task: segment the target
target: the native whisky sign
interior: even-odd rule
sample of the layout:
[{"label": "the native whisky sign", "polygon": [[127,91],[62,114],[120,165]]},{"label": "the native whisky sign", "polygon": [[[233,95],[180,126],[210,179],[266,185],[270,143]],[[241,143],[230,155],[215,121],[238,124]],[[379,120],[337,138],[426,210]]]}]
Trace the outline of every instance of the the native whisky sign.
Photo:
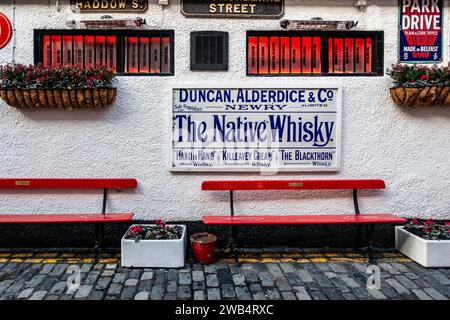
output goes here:
[{"label": "the native whisky sign", "polygon": [[148,8],[148,0],[70,0],[71,9],[75,12],[145,12]]},{"label": "the native whisky sign", "polygon": [[171,171],[258,171],[273,174],[279,171],[339,171],[340,158],[341,106],[341,88],[332,87],[258,88],[243,87],[227,88],[192,88],[188,87],[172,88],[172,113],[173,117],[171,153]]},{"label": "the native whisky sign", "polygon": [[284,11],[284,0],[181,0],[181,11],[185,16],[200,17],[226,17],[265,18],[277,18],[283,15]]}]

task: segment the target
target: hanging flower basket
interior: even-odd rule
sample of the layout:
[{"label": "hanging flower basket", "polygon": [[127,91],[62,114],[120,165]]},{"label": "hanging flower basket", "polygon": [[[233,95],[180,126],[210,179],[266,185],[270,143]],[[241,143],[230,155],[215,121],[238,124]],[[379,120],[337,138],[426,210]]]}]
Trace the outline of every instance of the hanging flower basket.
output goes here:
[{"label": "hanging flower basket", "polygon": [[26,66],[18,64],[13,66],[9,65],[0,67],[0,98],[10,106],[22,109],[50,108],[57,109],[102,109],[112,105],[115,101],[117,93],[117,88],[113,87],[112,83],[115,76],[114,72],[105,67],[84,69],[79,67],[66,66],[52,67],[46,68],[39,64],[35,66]]},{"label": "hanging flower basket", "polygon": [[390,95],[395,104],[402,106],[410,106],[414,107],[425,106],[450,106],[450,67],[445,67],[434,65],[430,67],[415,65],[396,64],[386,71],[394,81],[394,87],[390,89]]},{"label": "hanging flower basket", "polygon": [[17,108],[29,109],[36,108],[62,108],[70,110],[75,109],[100,109],[105,108],[113,104],[116,98],[117,92],[117,88],[109,88],[105,89],[0,89],[0,97],[10,106]]},{"label": "hanging flower basket", "polygon": [[402,106],[411,106],[415,107],[426,106],[433,106],[437,105],[444,106],[450,106],[450,86],[425,86],[423,87],[398,87],[390,88],[390,93],[391,97],[395,104]]}]

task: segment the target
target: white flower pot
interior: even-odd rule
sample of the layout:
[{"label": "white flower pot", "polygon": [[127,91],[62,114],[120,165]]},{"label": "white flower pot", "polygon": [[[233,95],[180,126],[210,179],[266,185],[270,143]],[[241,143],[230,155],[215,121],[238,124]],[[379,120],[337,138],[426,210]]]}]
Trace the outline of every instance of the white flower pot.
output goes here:
[{"label": "white flower pot", "polygon": [[[184,266],[185,262],[185,256],[187,240],[186,239],[186,225],[181,225],[183,228],[183,232],[180,239],[172,240],[141,240],[137,242],[135,240],[125,239],[125,234],[121,241],[121,265],[124,267],[138,267],[161,268],[179,268]],[[152,226],[150,225],[140,225],[143,226]]]},{"label": "white flower pot", "polygon": [[450,267],[450,240],[427,240],[419,237],[405,230],[400,225],[395,228],[395,243],[396,249],[425,267]]}]

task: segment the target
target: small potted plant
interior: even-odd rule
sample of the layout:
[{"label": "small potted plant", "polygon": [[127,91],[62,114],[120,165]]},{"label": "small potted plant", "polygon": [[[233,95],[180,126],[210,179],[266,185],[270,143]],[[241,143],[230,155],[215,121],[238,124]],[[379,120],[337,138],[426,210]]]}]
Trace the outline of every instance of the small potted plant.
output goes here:
[{"label": "small potted plant", "polygon": [[450,106],[450,66],[440,66],[434,65],[430,67],[416,65],[396,64],[386,71],[390,75],[394,82],[394,86],[390,90],[390,94],[395,104],[402,106],[412,106],[416,107],[423,106]]},{"label": "small potted plant", "polygon": [[121,240],[121,258],[122,266],[127,267],[173,268],[183,267],[185,262],[186,240],[186,225],[170,225],[166,224],[161,220],[156,220],[154,224],[148,224],[132,225]]},{"label": "small potted plant", "polygon": [[16,108],[25,109],[57,108],[70,110],[75,109],[100,109],[105,108],[113,104],[116,98],[117,90],[113,85],[113,81],[115,77],[115,73],[106,67],[92,68],[82,68],[78,66],[69,66],[45,67],[40,64],[27,66],[20,64],[8,65],[0,66],[0,98],[8,105]]},{"label": "small potted plant", "polygon": [[414,219],[405,226],[397,226],[395,230],[395,241],[396,249],[425,267],[450,267],[450,221],[423,220],[419,219]]}]

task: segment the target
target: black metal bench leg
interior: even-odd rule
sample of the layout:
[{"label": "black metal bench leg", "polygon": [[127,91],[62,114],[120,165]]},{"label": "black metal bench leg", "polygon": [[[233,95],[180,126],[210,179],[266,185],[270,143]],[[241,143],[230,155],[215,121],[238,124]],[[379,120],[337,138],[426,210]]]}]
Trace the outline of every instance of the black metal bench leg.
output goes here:
[{"label": "black metal bench leg", "polygon": [[356,236],[354,249],[360,250],[359,249],[364,246],[363,243],[363,239],[361,235],[361,230],[362,226],[361,225],[357,225],[357,232]]},{"label": "black metal bench leg", "polygon": [[[357,189],[353,189],[352,192],[355,215],[357,216],[360,215],[360,211],[358,201]],[[362,243],[361,230],[362,225],[358,225],[357,227],[357,231],[355,243],[355,248],[361,248],[363,247]],[[367,234],[366,232],[367,239],[369,239],[369,235],[368,237],[369,232],[367,228],[366,227]]]},{"label": "black metal bench leg", "polygon": [[368,249],[369,261],[369,263],[375,263],[374,255],[373,252],[373,248],[371,242],[371,238],[373,231],[374,227],[375,226],[371,224],[367,224],[366,227],[366,233]]},{"label": "black metal bench leg", "polygon": [[238,234],[238,227],[237,225],[233,225],[231,230],[232,234],[231,247],[232,253],[234,257],[235,263],[238,263],[238,252],[237,248]]},{"label": "black metal bench leg", "polygon": [[106,251],[105,240],[104,242],[105,236],[105,229],[104,231],[105,227],[103,223],[100,227],[100,249],[105,252]]},{"label": "black metal bench leg", "polygon": [[[104,240],[104,224],[102,224],[98,226],[97,234],[99,243],[98,244],[101,249],[101,250],[106,251],[105,249]],[[102,208],[102,214],[105,215],[106,213],[106,206],[107,202],[108,190],[106,187],[103,191]]]},{"label": "black metal bench leg", "polygon": [[100,226],[97,222],[94,227],[95,227],[95,241],[94,252],[93,263],[96,263],[98,258],[99,249],[101,241],[100,238]]}]

